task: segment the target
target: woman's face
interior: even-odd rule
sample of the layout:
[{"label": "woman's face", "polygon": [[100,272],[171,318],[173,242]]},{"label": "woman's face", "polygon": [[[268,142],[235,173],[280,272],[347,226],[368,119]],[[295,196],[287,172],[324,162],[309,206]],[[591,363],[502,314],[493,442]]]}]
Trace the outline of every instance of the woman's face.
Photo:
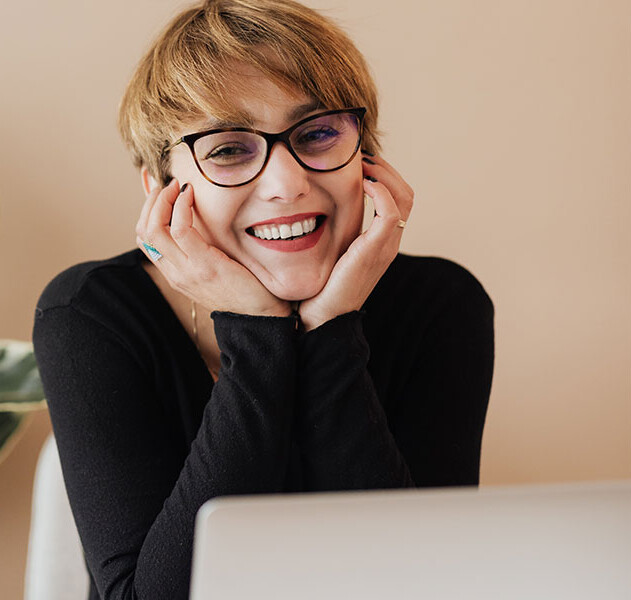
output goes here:
[{"label": "woman's face", "polygon": [[[361,154],[357,154],[349,164],[340,170],[326,173],[309,171],[298,164],[283,143],[275,143],[265,169],[256,180],[240,187],[222,188],[207,181],[198,170],[188,148],[182,143],[171,151],[171,173],[181,185],[188,182],[194,190],[194,226],[206,240],[249,269],[271,293],[284,300],[299,300],[314,297],[324,286],[336,262],[360,232],[363,215],[363,196]],[[302,118],[323,110],[315,108],[310,97],[289,95],[257,71],[247,72],[250,92],[234,99],[250,116],[254,128],[273,133],[282,131]],[[306,215],[319,215],[322,223],[316,231],[298,240],[271,242],[257,238],[252,233],[252,227],[263,222],[281,224],[303,221]],[[209,123],[200,123],[180,133],[184,134],[206,129]]]}]

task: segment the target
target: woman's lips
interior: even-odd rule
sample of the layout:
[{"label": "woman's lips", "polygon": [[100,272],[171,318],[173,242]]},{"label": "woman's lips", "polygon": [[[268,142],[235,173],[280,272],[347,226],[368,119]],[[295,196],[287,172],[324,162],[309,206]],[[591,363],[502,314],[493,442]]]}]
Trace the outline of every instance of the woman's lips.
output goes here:
[{"label": "woman's lips", "polygon": [[[319,214],[316,220],[316,228],[311,232],[292,239],[263,239],[255,236],[251,233],[249,234],[252,239],[265,248],[276,250],[282,252],[294,252],[306,250],[316,245],[320,239],[324,230],[324,225],[327,218],[323,215]],[[307,218],[303,214],[285,219],[285,224],[295,222],[297,217],[304,219]],[[256,225],[258,226],[265,224],[284,224],[279,220],[270,220]],[[316,213],[309,213],[315,217]],[[252,231],[249,227],[247,231]]]}]

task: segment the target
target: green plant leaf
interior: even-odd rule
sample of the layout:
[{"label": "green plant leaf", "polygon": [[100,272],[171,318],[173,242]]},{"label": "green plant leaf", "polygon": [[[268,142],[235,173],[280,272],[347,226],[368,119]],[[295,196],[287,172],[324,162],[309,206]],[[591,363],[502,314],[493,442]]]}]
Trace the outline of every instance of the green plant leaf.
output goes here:
[{"label": "green plant leaf", "polygon": [[45,401],[41,381],[33,352],[32,343],[13,340],[0,340],[0,412],[21,412],[44,407]]},{"label": "green plant leaf", "polygon": [[[17,431],[24,416],[23,414],[8,412],[0,412],[0,460],[4,457],[5,453],[3,451],[7,445],[10,439]],[[10,448],[7,448],[7,453],[10,452]]]},{"label": "green plant leaf", "polygon": [[0,340],[0,462],[11,450],[11,441],[28,411],[45,408],[45,401],[40,377],[33,351],[32,343],[14,340]]}]

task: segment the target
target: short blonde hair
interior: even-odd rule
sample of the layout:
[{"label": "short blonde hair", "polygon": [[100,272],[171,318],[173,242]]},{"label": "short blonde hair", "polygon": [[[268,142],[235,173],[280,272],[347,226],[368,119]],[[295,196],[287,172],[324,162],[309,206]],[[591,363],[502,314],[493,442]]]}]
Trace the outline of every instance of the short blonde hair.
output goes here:
[{"label": "short blonde hair", "polygon": [[144,165],[164,186],[170,179],[168,155],[161,158],[162,150],[185,125],[211,116],[221,120],[240,121],[242,117],[231,99],[236,91],[247,91],[247,82],[239,80],[235,73],[235,62],[248,65],[260,71],[280,87],[290,92],[298,91],[319,101],[324,107],[332,109],[362,106],[367,108],[364,126],[363,148],[374,154],[379,148],[377,125],[378,109],[376,90],[364,58],[346,34],[330,20],[313,10],[291,0],[208,0],[177,15],[166,27],[141,60],[126,89],[119,108],[119,129],[137,167]]}]

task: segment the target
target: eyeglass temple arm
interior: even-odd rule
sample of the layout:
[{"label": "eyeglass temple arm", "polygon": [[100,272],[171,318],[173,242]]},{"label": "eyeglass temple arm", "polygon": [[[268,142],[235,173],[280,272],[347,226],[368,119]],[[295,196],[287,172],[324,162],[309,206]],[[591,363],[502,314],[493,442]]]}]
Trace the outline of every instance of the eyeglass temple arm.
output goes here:
[{"label": "eyeglass temple arm", "polygon": [[174,142],[166,146],[162,149],[161,154],[163,156],[167,153],[173,148],[184,141],[184,137],[180,138]]}]

